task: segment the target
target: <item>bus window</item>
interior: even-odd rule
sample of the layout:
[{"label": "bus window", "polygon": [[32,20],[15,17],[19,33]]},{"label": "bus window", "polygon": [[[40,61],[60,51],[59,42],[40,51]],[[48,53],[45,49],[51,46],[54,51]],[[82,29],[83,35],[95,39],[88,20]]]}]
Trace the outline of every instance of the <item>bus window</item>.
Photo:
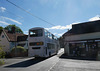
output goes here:
[{"label": "bus window", "polygon": [[55,49],[55,45],[51,43],[47,43],[48,50],[49,49]]},{"label": "bus window", "polygon": [[50,39],[52,39],[52,34],[50,32]]},{"label": "bus window", "polygon": [[39,37],[43,35],[42,29],[37,29],[39,30],[30,30],[30,37]]},{"label": "bus window", "polygon": [[57,39],[54,35],[54,39],[57,40]]},{"label": "bus window", "polygon": [[52,39],[54,39],[54,35],[52,33]]},{"label": "bus window", "polygon": [[48,37],[48,32],[49,31],[45,30],[45,36]]},{"label": "bus window", "polygon": [[55,45],[53,43],[52,45],[52,49],[55,49]]},{"label": "bus window", "polygon": [[48,36],[50,39],[50,33],[48,31]]},{"label": "bus window", "polygon": [[47,43],[48,50],[49,49],[51,49],[51,47],[50,43]]},{"label": "bus window", "polygon": [[38,36],[42,36],[43,34],[42,29],[38,30]]}]

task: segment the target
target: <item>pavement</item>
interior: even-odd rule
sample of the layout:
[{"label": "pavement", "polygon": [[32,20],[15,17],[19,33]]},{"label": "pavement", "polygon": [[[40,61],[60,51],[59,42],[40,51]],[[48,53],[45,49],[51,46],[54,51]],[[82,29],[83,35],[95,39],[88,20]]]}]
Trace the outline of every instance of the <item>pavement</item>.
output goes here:
[{"label": "pavement", "polygon": [[5,61],[5,65],[8,65],[21,62],[24,61],[32,59],[34,59],[34,57],[13,57],[15,58],[10,58],[2,59]]},{"label": "pavement", "polygon": [[100,61],[84,60],[70,59],[59,59],[59,63],[58,61],[54,67],[53,67],[51,71],[100,71]]},{"label": "pavement", "polygon": [[60,56],[63,54],[64,50],[65,49],[61,49],[58,53],[58,54],[53,56],[49,58],[44,59],[42,58],[33,58],[35,57],[27,58],[19,58],[21,57],[17,58],[7,59],[6,64],[2,66],[0,66],[0,71],[100,71],[100,61],[88,60],[71,59],[69,58],[70,59],[66,58],[61,58]]}]

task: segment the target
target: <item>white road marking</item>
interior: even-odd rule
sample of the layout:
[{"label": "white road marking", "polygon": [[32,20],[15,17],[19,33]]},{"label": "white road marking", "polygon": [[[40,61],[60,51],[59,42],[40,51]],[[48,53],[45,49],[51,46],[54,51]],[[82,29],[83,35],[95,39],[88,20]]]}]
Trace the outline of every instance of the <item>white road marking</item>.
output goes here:
[{"label": "white road marking", "polygon": [[57,64],[59,60],[52,66],[51,66],[49,70],[47,71],[51,71],[51,69]]}]

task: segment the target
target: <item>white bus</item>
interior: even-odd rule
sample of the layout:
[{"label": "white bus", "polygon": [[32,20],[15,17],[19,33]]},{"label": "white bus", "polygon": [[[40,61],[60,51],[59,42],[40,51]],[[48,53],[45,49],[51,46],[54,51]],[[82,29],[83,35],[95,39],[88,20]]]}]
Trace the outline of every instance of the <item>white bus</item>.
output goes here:
[{"label": "white bus", "polygon": [[28,49],[29,47],[28,52],[28,56],[41,57],[48,57],[52,55],[57,54],[58,50],[60,49],[59,42],[57,39],[57,37],[56,37],[45,29],[40,27],[36,27],[36,28],[29,29],[28,43]]}]

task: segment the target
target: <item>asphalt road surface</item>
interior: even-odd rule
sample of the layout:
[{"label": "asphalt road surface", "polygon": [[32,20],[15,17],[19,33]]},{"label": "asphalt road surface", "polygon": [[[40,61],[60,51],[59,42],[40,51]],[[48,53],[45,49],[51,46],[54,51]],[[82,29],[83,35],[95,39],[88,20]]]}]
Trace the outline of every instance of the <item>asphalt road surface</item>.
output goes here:
[{"label": "asphalt road surface", "polygon": [[15,60],[17,61],[15,63],[11,63],[10,65],[10,63],[2,66],[0,66],[0,71],[100,71],[100,61],[96,61],[84,60],[71,59],[63,58],[59,58],[59,56],[63,53],[63,49],[61,49],[59,53],[57,53],[59,54],[46,59],[38,58],[31,58],[27,59],[26,57],[26,59],[22,59],[19,61]]}]

